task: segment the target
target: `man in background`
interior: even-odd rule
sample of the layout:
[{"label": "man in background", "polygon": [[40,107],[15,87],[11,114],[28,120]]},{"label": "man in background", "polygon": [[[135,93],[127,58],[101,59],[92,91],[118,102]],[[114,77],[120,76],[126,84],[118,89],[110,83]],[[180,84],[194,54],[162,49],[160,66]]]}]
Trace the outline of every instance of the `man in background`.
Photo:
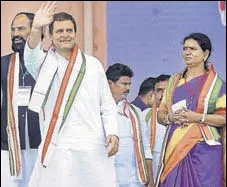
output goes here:
[{"label": "man in background", "polygon": [[162,74],[155,78],[151,77],[148,78],[143,81],[140,86],[139,92],[137,97],[132,103],[136,108],[141,110],[141,119],[147,126],[147,132],[149,136],[149,140],[150,148],[153,157],[152,162],[152,174],[155,180],[158,168],[159,161],[162,144],[165,135],[166,129],[166,127],[162,125],[157,122],[157,111],[161,101],[164,91],[165,88],[168,82],[170,75],[166,75]]},{"label": "man in background", "polygon": [[[155,87],[155,83],[156,79],[152,77],[149,77],[142,82],[140,86],[138,95],[135,99],[135,100],[131,102],[131,105],[134,106],[137,111],[140,115],[141,123],[144,124],[145,124],[148,137],[149,145],[149,149],[152,154],[151,148],[152,150],[151,146],[152,142],[151,141],[154,141],[154,137],[153,140],[151,140],[151,136],[155,133],[153,128],[152,130],[151,128],[152,126],[149,121],[152,113],[152,107],[155,108],[156,108],[156,104]],[[154,182],[154,178],[153,171],[154,170],[150,169],[150,174],[152,182]],[[153,168],[153,157],[151,161],[150,159],[150,167]]]},{"label": "man in background", "polygon": [[1,57],[1,88],[2,92],[1,118],[1,186],[8,187],[27,187],[29,178],[35,162],[37,154],[37,149],[40,143],[41,139],[39,124],[39,118],[38,114],[29,110],[28,105],[33,88],[35,84],[35,81],[24,65],[24,49],[27,38],[31,32],[31,28],[34,16],[34,14],[25,12],[19,12],[13,19],[11,26],[12,49],[14,53]]},{"label": "man in background", "polygon": [[156,79],[152,77],[149,77],[142,82],[140,86],[138,95],[135,99],[135,100],[131,102],[135,107],[139,108],[142,112],[148,108],[152,107],[152,106],[155,101],[155,83]]},{"label": "man in background", "polygon": [[130,90],[131,84],[131,79],[133,75],[133,71],[127,66],[119,63],[115,63],[107,69],[106,74],[113,97],[118,107],[118,118],[119,144],[119,150],[115,157],[115,164],[117,176],[117,179],[119,187],[142,187],[146,186],[153,187],[153,178],[151,175],[151,162],[152,156],[149,147],[149,142],[145,124],[141,124],[140,115],[136,110],[127,100],[127,96]]},{"label": "man in background", "polygon": [[[156,122],[155,135],[152,136],[156,138],[154,140],[153,143],[153,151],[152,149],[153,159],[152,165],[153,169],[154,179],[156,179],[158,169],[160,160],[160,156],[163,142],[166,132],[166,126],[159,124],[157,120],[157,113],[159,107],[163,96],[164,91],[167,85],[170,75],[168,75],[162,74],[157,77],[156,76],[155,86],[156,104],[156,109],[152,108],[153,112],[156,113],[156,115],[151,115],[151,118],[149,122],[151,123],[152,120],[154,125]],[[156,116],[156,120],[152,119],[153,116]],[[156,112],[154,112],[155,110]]]}]

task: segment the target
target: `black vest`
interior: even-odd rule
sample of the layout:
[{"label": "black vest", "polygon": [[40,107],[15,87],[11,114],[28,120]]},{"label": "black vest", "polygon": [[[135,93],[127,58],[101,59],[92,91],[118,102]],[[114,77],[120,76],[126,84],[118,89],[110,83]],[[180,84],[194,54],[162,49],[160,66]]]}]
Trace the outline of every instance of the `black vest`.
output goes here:
[{"label": "black vest", "polygon": [[[36,113],[28,109],[27,106],[19,106],[18,109],[18,114],[13,113],[15,114],[13,115],[18,115],[19,127],[19,132],[21,149],[25,149],[25,123],[26,113],[27,111],[28,132],[30,148],[35,149],[37,149],[41,141],[41,137],[39,123],[39,118],[38,113]],[[2,94],[1,121],[1,150],[8,150],[8,145],[6,129],[7,123],[7,77],[10,61],[12,54],[9,55],[1,57],[1,78]],[[34,81],[33,77],[29,74],[25,76],[25,86],[31,86],[33,91],[33,89],[35,84],[35,79]],[[22,72],[20,67],[19,78],[19,85],[22,85]],[[23,61],[22,64],[24,63]]]}]

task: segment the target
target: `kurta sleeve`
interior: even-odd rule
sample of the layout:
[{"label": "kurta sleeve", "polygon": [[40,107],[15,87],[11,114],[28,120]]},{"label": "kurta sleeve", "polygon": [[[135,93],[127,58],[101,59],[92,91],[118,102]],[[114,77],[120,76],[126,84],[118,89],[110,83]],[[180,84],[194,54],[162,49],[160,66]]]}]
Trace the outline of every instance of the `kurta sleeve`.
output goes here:
[{"label": "kurta sleeve", "polygon": [[117,121],[117,107],[115,102],[112,96],[112,94],[110,90],[104,70],[100,62],[98,62],[100,66],[99,68],[100,84],[100,100],[101,114],[102,120],[104,127],[104,129],[107,137],[109,135],[114,135],[118,136]]},{"label": "kurta sleeve", "polygon": [[34,79],[36,80],[38,76],[41,66],[45,58],[47,53],[44,52],[41,48],[41,43],[40,43],[33,49],[32,49],[28,46],[28,42],[27,41],[25,46],[24,53],[24,59],[25,65],[27,69]]}]

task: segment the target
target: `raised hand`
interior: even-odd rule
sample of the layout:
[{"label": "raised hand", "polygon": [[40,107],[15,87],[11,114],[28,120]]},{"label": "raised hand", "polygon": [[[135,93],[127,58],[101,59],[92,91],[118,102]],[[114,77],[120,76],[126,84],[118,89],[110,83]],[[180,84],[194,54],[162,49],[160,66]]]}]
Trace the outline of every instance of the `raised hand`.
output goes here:
[{"label": "raised hand", "polygon": [[56,8],[56,1],[52,2],[53,1],[49,1],[46,3],[42,3],[39,9],[35,14],[35,16],[33,22],[33,27],[38,29],[50,24],[53,20],[53,16],[55,12]]}]

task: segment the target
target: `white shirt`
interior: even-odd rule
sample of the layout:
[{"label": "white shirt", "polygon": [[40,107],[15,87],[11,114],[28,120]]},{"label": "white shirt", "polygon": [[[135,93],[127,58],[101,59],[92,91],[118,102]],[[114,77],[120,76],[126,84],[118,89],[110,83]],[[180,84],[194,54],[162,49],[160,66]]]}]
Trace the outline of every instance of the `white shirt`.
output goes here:
[{"label": "white shirt", "polygon": [[[134,143],[133,131],[131,122],[130,118],[129,118],[124,115],[123,116],[124,101],[118,103],[118,119],[119,141],[119,149],[116,155],[115,161],[115,165],[117,174],[117,179],[119,184],[123,184],[140,183],[137,170],[137,164]],[[151,154],[147,135],[146,133],[147,131],[144,124],[143,126],[141,123],[141,130],[143,141],[144,148],[145,152],[145,158],[148,159],[152,159],[152,154]]]},{"label": "white shirt", "polygon": [[[92,56],[85,55],[86,61],[86,72],[78,92],[73,102],[73,103],[58,140],[59,145],[66,146],[78,150],[98,148],[95,146],[104,146],[105,136],[112,135],[117,135],[117,118],[116,105],[109,88],[105,73],[100,61]],[[47,59],[55,59],[50,63],[57,63],[58,68],[57,73],[54,79],[48,99],[45,108],[44,134],[46,133],[51,119],[52,113],[57,97],[59,88],[65,72],[68,62],[66,59],[51,49],[48,52]],[[25,65],[34,78],[37,78],[40,67],[46,55],[40,47],[40,43],[35,49],[30,49],[26,43],[24,55],[25,61]],[[81,52],[78,48],[78,53],[73,71],[79,71],[82,60]],[[62,105],[64,107],[71,90],[66,90]],[[63,110],[61,110],[59,114],[59,118],[63,117]],[[70,79],[68,85],[71,85],[75,82]]]}]

